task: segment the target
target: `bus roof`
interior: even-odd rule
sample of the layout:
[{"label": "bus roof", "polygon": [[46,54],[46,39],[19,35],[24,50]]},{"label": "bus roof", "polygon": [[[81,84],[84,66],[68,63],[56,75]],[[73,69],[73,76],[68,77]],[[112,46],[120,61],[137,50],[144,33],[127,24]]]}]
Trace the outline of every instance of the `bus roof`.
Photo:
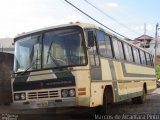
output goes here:
[{"label": "bus roof", "polygon": [[49,30],[51,30],[57,28],[65,27],[74,26],[79,26],[83,28],[95,28],[95,25],[91,24],[83,23],[71,23],[69,24],[64,24],[55,26],[47,27],[35,30],[27,32],[23,32],[22,34],[18,34],[14,39],[24,36],[38,32]]},{"label": "bus roof", "polygon": [[57,28],[65,27],[74,26],[78,26],[84,29],[91,28],[95,28],[103,31],[111,36],[116,38],[130,45],[140,49],[146,52],[150,53],[150,52],[141,47],[135,45],[131,43],[126,40],[125,39],[124,37],[120,37],[119,35],[114,34],[111,32],[104,29],[93,24],[87,23],[81,23],[77,22],[79,23],[73,23],[60,25],[48,27],[43,28],[36,30],[31,31],[29,32],[25,32],[16,36],[14,39],[15,42],[15,38],[16,39],[20,37],[27,36],[27,35],[43,31],[50,30]]}]

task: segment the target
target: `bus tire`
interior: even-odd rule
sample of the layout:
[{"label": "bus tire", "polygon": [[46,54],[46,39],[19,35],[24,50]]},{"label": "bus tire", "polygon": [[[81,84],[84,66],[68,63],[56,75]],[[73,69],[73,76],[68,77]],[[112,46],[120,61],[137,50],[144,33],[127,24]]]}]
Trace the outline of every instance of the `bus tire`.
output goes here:
[{"label": "bus tire", "polygon": [[132,103],[135,104],[143,104],[146,100],[146,95],[145,88],[143,88],[142,92],[144,93],[140,96],[132,98]]},{"label": "bus tire", "polygon": [[137,101],[137,97],[133,97],[135,98],[132,98],[132,102],[133,104],[137,104],[138,102]]},{"label": "bus tire", "polygon": [[143,104],[146,100],[146,93],[144,87],[142,92],[144,93],[142,95],[137,97],[137,103],[139,104]]},{"label": "bus tire", "polygon": [[102,105],[95,107],[95,110],[96,114],[105,115],[107,113],[109,105],[107,103],[107,98],[106,89],[103,96],[103,105]]}]

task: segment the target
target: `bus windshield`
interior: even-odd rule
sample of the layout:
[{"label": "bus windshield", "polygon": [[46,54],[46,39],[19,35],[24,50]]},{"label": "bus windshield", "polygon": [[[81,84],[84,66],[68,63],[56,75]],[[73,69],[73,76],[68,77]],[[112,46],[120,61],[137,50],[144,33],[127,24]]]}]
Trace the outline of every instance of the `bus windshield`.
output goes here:
[{"label": "bus windshield", "polygon": [[32,70],[39,69],[41,66],[40,62],[41,58],[40,60],[41,52],[41,48],[40,35],[33,35],[35,36],[30,36],[22,39],[16,42],[15,45],[15,53],[14,68],[15,72],[22,72],[26,70],[28,68],[26,67],[33,66],[29,68],[31,69],[29,70]]},{"label": "bus windshield", "polygon": [[80,30],[75,28],[69,28],[67,29],[55,30],[43,33],[43,38],[41,34],[33,35],[17,40],[15,44],[15,58],[14,71],[17,72],[21,72],[37,70],[44,69],[61,67],[70,66],[84,65],[86,62],[84,50],[84,46],[82,40],[82,35]]}]

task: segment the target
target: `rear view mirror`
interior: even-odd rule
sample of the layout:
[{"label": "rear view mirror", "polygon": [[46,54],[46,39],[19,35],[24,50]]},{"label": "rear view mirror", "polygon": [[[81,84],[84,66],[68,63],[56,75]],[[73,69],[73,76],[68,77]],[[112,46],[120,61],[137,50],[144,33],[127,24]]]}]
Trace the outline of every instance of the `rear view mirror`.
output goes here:
[{"label": "rear view mirror", "polygon": [[88,47],[93,47],[94,46],[95,36],[93,31],[88,31]]}]

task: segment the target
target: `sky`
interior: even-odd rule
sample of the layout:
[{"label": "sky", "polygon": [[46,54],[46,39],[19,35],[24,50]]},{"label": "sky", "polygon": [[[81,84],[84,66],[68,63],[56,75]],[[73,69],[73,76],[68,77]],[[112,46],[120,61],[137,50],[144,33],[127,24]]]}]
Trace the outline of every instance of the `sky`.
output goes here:
[{"label": "sky", "polygon": [[[0,38],[10,37],[14,37],[18,34],[42,28],[47,27],[53,26],[61,24],[67,24],[71,22],[75,22],[78,21],[84,23],[90,23],[95,24],[103,28],[103,27],[80,12],[68,4],[63,0],[0,0]],[[140,35],[144,34],[144,26],[146,26],[146,34],[155,37],[155,27],[158,22],[160,22],[160,12],[159,14],[160,9],[159,4],[160,6],[160,0],[86,0],[95,6],[104,13],[98,11],[84,0],[67,0],[79,8],[92,17],[108,27],[121,34],[128,38],[133,39],[140,36]]]}]

